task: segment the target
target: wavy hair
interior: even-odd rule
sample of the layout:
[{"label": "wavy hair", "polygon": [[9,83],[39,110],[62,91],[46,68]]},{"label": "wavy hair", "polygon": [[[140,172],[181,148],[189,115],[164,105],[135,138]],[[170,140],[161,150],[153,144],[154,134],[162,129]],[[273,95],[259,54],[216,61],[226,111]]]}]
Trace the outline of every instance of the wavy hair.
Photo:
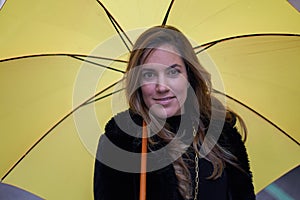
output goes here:
[{"label": "wavy hair", "polygon": [[[186,68],[189,84],[190,82],[189,92],[194,92],[196,98],[187,98],[184,105],[189,105],[188,112],[192,119],[196,119],[198,125],[196,135],[193,140],[193,147],[196,153],[208,160],[213,164],[213,171],[209,179],[215,179],[221,176],[225,167],[226,162],[238,167],[235,156],[227,150],[223,148],[217,143],[217,139],[213,137],[209,137],[205,143],[206,131],[210,120],[223,120],[232,121],[239,120],[244,133],[246,136],[246,129],[245,125],[240,117],[227,109],[212,95],[212,91],[211,76],[200,63],[191,44],[185,36],[175,27],[163,25],[165,26],[156,26],[149,29],[140,36],[135,43],[131,53],[125,75],[125,91],[130,109],[143,117],[147,124],[151,122],[158,131],[158,135],[164,142],[168,143],[174,139],[175,135],[166,124],[161,130],[158,121],[149,115],[149,111],[142,97],[141,90],[139,87],[140,81],[138,77],[140,77],[140,67],[136,67],[143,64],[152,51],[165,44],[173,46],[177,50],[184,62]],[[187,146],[179,140],[176,140],[170,148],[169,153],[172,158],[177,158],[173,163],[178,183],[178,189],[184,199],[190,199],[193,193],[191,177],[189,171],[189,167],[181,155],[186,151]],[[217,119],[212,119],[212,114],[213,110],[221,114],[213,116]],[[149,144],[153,143],[149,137]],[[199,150],[204,148],[204,151]],[[199,118],[198,122],[196,118]]]}]

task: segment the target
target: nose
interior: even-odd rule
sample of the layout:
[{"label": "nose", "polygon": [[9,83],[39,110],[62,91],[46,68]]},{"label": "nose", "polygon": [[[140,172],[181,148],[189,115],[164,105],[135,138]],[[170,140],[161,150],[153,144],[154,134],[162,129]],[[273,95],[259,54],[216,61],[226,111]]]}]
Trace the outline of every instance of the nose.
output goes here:
[{"label": "nose", "polygon": [[162,75],[160,75],[157,80],[156,87],[156,92],[163,93],[164,93],[170,90],[169,89],[169,88],[166,80],[164,76]]}]

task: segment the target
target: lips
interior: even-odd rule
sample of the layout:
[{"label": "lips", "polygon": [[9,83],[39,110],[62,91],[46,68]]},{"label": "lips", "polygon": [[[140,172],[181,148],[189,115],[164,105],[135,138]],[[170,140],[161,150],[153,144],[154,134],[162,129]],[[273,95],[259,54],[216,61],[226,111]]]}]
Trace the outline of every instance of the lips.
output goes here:
[{"label": "lips", "polygon": [[164,97],[162,98],[154,98],[152,99],[156,101],[155,102],[161,105],[166,105],[172,102],[175,97]]}]

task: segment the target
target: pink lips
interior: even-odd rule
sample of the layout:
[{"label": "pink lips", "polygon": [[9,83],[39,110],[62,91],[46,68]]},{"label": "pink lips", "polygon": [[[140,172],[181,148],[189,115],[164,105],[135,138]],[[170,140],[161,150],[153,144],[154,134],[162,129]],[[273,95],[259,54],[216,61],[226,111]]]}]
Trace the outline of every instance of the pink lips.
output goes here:
[{"label": "pink lips", "polygon": [[153,98],[158,104],[162,105],[166,105],[170,103],[175,97],[165,97],[163,98]]}]

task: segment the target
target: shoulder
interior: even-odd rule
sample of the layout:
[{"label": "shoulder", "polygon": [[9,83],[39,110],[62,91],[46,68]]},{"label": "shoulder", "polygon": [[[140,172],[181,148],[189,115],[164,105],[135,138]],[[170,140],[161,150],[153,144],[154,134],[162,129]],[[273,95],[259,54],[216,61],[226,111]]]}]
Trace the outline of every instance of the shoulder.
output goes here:
[{"label": "shoulder", "polygon": [[220,138],[221,142],[220,143],[224,148],[232,153],[236,158],[236,164],[243,170],[241,170],[236,167],[227,164],[227,170],[229,177],[229,181],[231,192],[232,199],[255,199],[255,197],[252,177],[252,173],[250,169],[250,165],[247,150],[241,135],[236,127],[236,119],[225,122],[222,134]]},{"label": "shoulder", "polygon": [[142,117],[136,114],[129,110],[128,110],[121,112],[112,117],[107,123],[105,127],[105,134],[116,134],[124,132],[132,131],[133,128],[136,128],[141,127],[142,123]]},{"label": "shoulder", "polygon": [[111,142],[120,147],[126,149],[130,149],[133,142],[138,138],[138,134],[141,134],[142,127],[141,126],[142,122],[142,118],[138,115],[129,110],[128,110],[121,112],[112,117],[107,123],[105,127],[104,137],[107,137]]},{"label": "shoulder", "polygon": [[235,124],[230,123],[226,122],[225,121],[222,133],[220,138],[221,142],[221,145],[232,150],[240,150],[238,149],[231,149],[234,147],[238,147],[237,144],[244,144],[244,141],[242,140],[242,136],[236,127]]},{"label": "shoulder", "polygon": [[[242,147],[240,145],[244,146],[244,141],[243,141],[241,133],[239,131],[236,126],[237,119],[234,113],[229,112],[225,120],[222,132],[220,139],[220,142],[223,147],[231,149],[233,151],[243,150],[241,149],[234,149],[234,147],[239,148],[237,147]],[[235,152],[231,152],[233,153]]]},{"label": "shoulder", "polygon": [[237,159],[237,163],[238,163],[240,167],[248,173],[250,173],[248,156],[245,144],[242,138],[242,136],[236,126],[236,118],[233,118],[233,120],[226,120],[224,124],[223,130],[219,140],[219,144],[224,148],[234,155]]}]

